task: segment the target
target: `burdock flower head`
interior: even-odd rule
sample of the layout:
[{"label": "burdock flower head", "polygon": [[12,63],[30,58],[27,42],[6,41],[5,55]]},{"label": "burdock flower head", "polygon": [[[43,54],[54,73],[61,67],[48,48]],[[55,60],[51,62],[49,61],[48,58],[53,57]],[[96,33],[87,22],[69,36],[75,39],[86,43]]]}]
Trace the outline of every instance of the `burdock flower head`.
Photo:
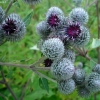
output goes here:
[{"label": "burdock flower head", "polygon": [[83,9],[83,8],[80,7],[76,8],[72,9],[72,10],[69,14],[70,19],[75,22],[76,21],[80,23],[81,24],[87,24],[89,17],[88,13]]},{"label": "burdock flower head", "polygon": [[41,21],[41,22],[37,24],[36,29],[37,32],[40,37],[44,40],[45,40],[50,33],[50,29],[48,29],[46,21]]},{"label": "burdock flower head", "polygon": [[73,23],[75,22],[69,22],[69,24],[65,29],[65,34],[67,38],[68,39],[75,40],[75,38],[77,38],[81,32],[80,24],[77,22]]},{"label": "burdock flower head", "polygon": [[86,45],[89,41],[90,37],[89,30],[85,27],[81,25],[77,22],[69,22],[69,24],[66,28],[65,26],[64,33],[66,37],[66,40],[70,42],[70,44],[77,47],[81,47]]},{"label": "burdock flower head", "polygon": [[46,15],[47,24],[52,31],[53,28],[53,30],[58,28],[62,26],[64,18],[64,17],[63,13],[61,9],[57,7],[51,7],[48,11]]},{"label": "burdock flower head", "polygon": [[25,3],[30,4],[30,5],[39,3],[41,0],[23,0]]},{"label": "burdock flower head", "polygon": [[58,38],[52,38],[45,40],[42,46],[42,49],[41,50],[44,55],[48,58],[52,60],[55,60],[56,58],[56,60],[61,58],[64,54],[64,46],[62,41]]},{"label": "burdock flower head", "polygon": [[10,14],[3,22],[1,27],[2,27],[3,32],[5,37],[8,41],[14,41],[12,42],[17,41],[21,39],[22,39],[22,38],[24,35],[26,31],[26,28],[24,22],[20,19],[19,15],[15,14]]}]

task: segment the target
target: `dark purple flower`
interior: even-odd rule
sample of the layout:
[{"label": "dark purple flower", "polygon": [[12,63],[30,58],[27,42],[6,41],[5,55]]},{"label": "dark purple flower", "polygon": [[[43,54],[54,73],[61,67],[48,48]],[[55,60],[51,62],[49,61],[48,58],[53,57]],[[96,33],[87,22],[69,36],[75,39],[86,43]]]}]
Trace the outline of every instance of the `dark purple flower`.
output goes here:
[{"label": "dark purple flower", "polygon": [[72,39],[73,40],[78,37],[81,32],[80,25],[80,24],[76,22],[77,23],[72,23],[69,25],[68,26],[65,31],[65,35],[67,35],[68,39]]},{"label": "dark purple flower", "polygon": [[14,33],[17,29],[15,22],[15,20],[11,19],[8,18],[2,26],[2,29],[6,35],[10,35]]},{"label": "dark purple flower", "polygon": [[57,27],[60,21],[57,15],[53,15],[53,13],[48,19],[48,23],[53,29],[53,27]]},{"label": "dark purple flower", "polygon": [[53,60],[46,58],[48,59],[45,59],[43,63],[44,63],[45,67],[50,67],[53,62]]},{"label": "dark purple flower", "polygon": [[1,30],[2,30],[5,37],[7,41],[12,41],[13,42],[18,41],[22,39],[26,31],[25,22],[24,24],[23,20],[21,20],[20,16],[17,14],[13,13],[11,14],[4,20],[3,21],[1,26]]}]

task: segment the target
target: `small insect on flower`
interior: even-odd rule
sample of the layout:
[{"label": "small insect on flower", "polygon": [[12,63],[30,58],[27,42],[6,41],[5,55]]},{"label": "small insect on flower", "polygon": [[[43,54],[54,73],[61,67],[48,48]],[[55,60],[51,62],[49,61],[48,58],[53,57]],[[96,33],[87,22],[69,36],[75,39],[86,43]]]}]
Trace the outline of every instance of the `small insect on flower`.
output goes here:
[{"label": "small insect on flower", "polygon": [[36,4],[40,2],[42,0],[23,0],[24,2],[30,5]]},{"label": "small insect on flower", "polygon": [[24,35],[26,31],[26,28],[24,22],[20,19],[19,15],[15,14],[10,14],[3,22],[1,26],[1,28],[3,32],[6,39],[6,40],[10,41],[14,41],[12,42],[16,41],[21,40]]}]

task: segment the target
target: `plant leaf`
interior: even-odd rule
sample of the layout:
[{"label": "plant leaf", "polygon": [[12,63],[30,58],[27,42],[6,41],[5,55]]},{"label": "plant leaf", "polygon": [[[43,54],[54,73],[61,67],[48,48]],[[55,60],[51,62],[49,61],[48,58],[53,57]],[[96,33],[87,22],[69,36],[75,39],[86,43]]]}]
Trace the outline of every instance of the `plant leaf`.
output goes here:
[{"label": "plant leaf", "polygon": [[32,10],[31,13],[28,14],[23,20],[25,23],[26,27],[30,24],[33,12]]},{"label": "plant leaf", "polygon": [[49,91],[48,80],[45,78],[39,78],[39,86],[43,89],[45,89],[48,93]]},{"label": "plant leaf", "polygon": [[18,1],[19,0],[15,1],[13,5],[16,5],[19,9],[20,7],[20,5]]},{"label": "plant leaf", "polygon": [[93,50],[95,48],[96,48],[100,46],[100,39],[94,39],[93,37],[93,41],[91,46]]}]

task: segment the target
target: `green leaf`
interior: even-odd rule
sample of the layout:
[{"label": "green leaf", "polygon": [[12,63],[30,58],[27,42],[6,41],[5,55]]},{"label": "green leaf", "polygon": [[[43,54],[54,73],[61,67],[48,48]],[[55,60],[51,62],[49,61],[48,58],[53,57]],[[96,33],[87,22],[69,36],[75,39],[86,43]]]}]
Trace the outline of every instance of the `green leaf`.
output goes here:
[{"label": "green leaf", "polygon": [[93,50],[95,48],[96,48],[100,46],[100,39],[94,39],[93,37],[93,41],[91,46]]},{"label": "green leaf", "polygon": [[96,61],[92,58],[94,60],[90,60],[90,67],[92,68],[97,64],[95,63]]},{"label": "green leaf", "polygon": [[48,93],[49,91],[48,80],[45,78],[39,78],[39,86],[43,89],[45,89]]},{"label": "green leaf", "polygon": [[18,1],[19,0],[15,1],[13,5],[15,5],[20,8],[20,5]]},{"label": "green leaf", "polygon": [[26,26],[28,26],[30,24],[33,12],[32,10],[31,13],[30,13],[22,20],[24,21]]}]

